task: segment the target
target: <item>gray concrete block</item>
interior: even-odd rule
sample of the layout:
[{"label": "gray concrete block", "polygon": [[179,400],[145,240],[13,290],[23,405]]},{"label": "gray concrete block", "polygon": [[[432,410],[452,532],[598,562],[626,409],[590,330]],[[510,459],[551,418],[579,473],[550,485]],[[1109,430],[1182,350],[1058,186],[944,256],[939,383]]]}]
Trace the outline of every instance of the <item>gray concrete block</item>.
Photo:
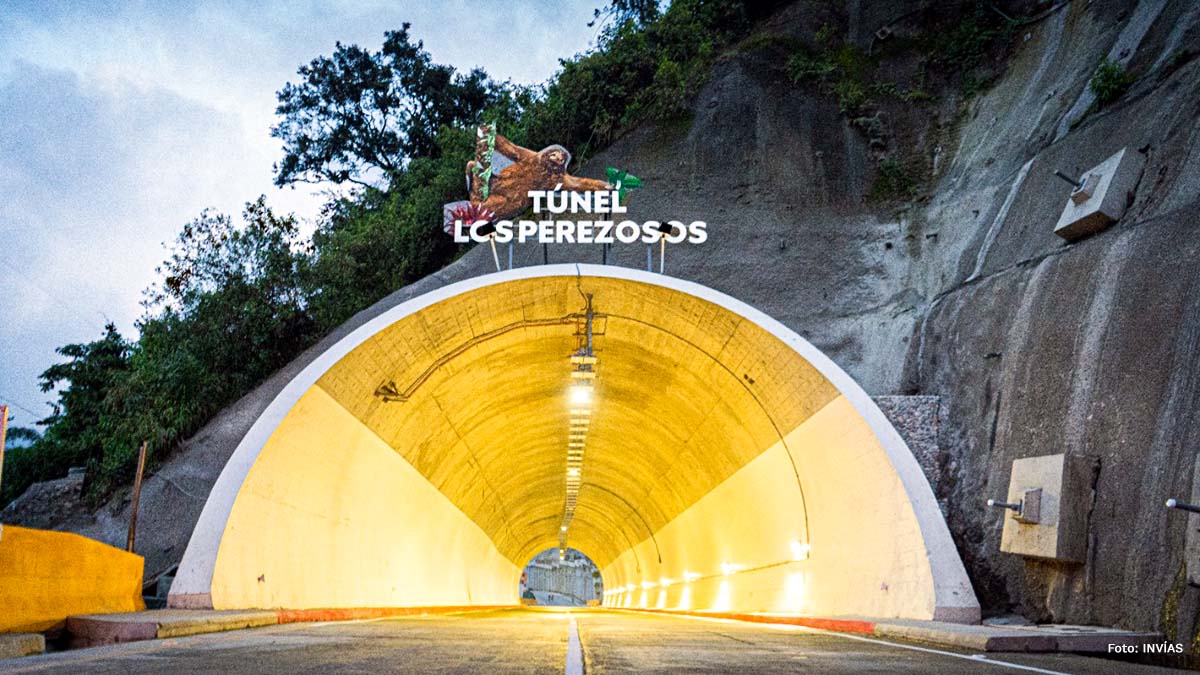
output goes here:
[{"label": "gray concrete block", "polygon": [[1086,561],[1088,517],[1094,499],[1093,488],[1098,467],[1094,457],[1059,454],[1015,459],[1006,500],[1011,503],[1022,502],[1032,494],[1039,496],[1036,523],[1013,511],[1006,511],[1000,550],[1028,557],[1079,563]]},{"label": "gray concrete block", "polygon": [[11,634],[0,634],[0,659],[20,657],[44,653],[45,649],[45,643],[44,636],[40,634],[32,634],[15,633]]},{"label": "gray concrete block", "polygon": [[[1185,538],[1185,561],[1188,583],[1194,586],[1200,586],[1200,513],[1185,513],[1187,528]],[[1197,455],[1192,478],[1191,504],[1200,504],[1200,455]]]},{"label": "gray concrete block", "polygon": [[1123,148],[1100,164],[1086,172],[1082,177],[1082,185],[1072,192],[1055,227],[1055,233],[1067,240],[1076,239],[1101,231],[1123,216],[1141,176],[1145,163],[1145,155]]}]

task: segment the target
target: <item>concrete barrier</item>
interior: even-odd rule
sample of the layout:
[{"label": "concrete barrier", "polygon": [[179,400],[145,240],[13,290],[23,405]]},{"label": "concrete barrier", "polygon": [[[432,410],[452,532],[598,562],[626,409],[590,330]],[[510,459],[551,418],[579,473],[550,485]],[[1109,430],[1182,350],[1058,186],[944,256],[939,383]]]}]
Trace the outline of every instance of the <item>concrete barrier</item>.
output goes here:
[{"label": "concrete barrier", "polygon": [[0,659],[14,658],[45,653],[45,643],[44,636],[36,634],[0,634]]},{"label": "concrete barrier", "polygon": [[137,611],[145,608],[142,598],[143,561],[141,557],[75,534],[9,526],[4,527],[3,537],[0,541],[0,633],[45,631],[63,623],[70,614]]}]

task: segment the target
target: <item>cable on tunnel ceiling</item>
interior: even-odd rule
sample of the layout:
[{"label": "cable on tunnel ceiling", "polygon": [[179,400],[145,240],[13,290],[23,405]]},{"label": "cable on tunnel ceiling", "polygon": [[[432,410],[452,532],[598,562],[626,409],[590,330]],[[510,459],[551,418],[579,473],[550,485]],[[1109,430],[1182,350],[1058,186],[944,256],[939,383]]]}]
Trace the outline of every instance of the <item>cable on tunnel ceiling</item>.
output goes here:
[{"label": "cable on tunnel ceiling", "polygon": [[[573,313],[556,318],[540,319],[523,319],[475,336],[465,341],[450,351],[438,357],[416,379],[403,389],[399,389],[394,380],[390,379],[379,385],[373,395],[385,402],[407,402],[424,383],[439,369],[471,348],[478,345],[520,328],[571,325],[586,317],[577,313]],[[607,317],[602,314],[595,314],[596,317]]]},{"label": "cable on tunnel ceiling", "polygon": [[708,357],[723,369],[743,387],[751,397],[769,422],[785,451],[792,467],[801,499],[804,522],[805,536],[807,543],[811,543],[811,531],[809,525],[807,509],[807,503],[800,475],[791,449],[788,444],[784,435],[775,420],[754,391],[750,387],[749,383],[745,381],[719,359],[690,340],[670,330],[644,320],[629,316],[617,314],[609,314],[608,318],[623,319],[640,324],[659,331],[676,338]]},{"label": "cable on tunnel ceiling", "polygon": [[[591,297],[583,292],[581,282],[582,276],[580,266],[576,264],[576,288],[585,301],[585,312],[568,314],[558,318],[540,319],[523,319],[475,336],[439,357],[403,390],[399,390],[394,380],[388,380],[375,389],[374,396],[386,402],[405,402],[439,369],[458,356],[473,347],[517,329],[529,327],[545,327],[576,324],[582,319],[590,324],[593,318],[621,318],[660,331],[681,341],[706,356],[733,377],[751,397],[770,424],[786,453],[793,471],[801,501],[806,542],[811,544],[811,533],[803,485],[793,453],[780,427],[758,396],[747,383],[717,357],[681,335],[654,323],[626,315],[594,313],[590,311]],[[649,526],[639,512],[632,509],[649,531]],[[657,542],[650,530],[650,535],[658,551]],[[594,483],[588,485],[611,492]],[[624,498],[612,493],[628,505]],[[658,556],[661,564],[661,552]]]},{"label": "cable on tunnel ceiling", "polygon": [[[587,483],[586,485],[603,491],[617,498],[628,507],[636,515],[646,529],[651,540],[654,544],[658,561],[661,565],[662,561],[661,552],[658,545],[653,531],[638,510],[623,497],[618,493],[595,483]],[[636,561],[636,551],[634,546],[631,542],[631,551],[633,549]],[[637,570],[640,572],[640,563]]]}]

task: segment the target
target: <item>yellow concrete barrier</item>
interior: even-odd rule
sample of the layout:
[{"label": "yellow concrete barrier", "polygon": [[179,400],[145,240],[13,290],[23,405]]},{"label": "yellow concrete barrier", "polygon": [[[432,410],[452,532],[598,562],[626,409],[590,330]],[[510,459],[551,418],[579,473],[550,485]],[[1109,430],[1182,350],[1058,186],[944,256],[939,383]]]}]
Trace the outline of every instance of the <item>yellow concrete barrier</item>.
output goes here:
[{"label": "yellow concrete barrier", "polygon": [[0,538],[0,632],[35,632],[47,630],[64,621],[67,616],[77,614],[137,611],[146,609],[141,594],[144,561],[141,557],[75,534],[24,528],[5,525]]}]

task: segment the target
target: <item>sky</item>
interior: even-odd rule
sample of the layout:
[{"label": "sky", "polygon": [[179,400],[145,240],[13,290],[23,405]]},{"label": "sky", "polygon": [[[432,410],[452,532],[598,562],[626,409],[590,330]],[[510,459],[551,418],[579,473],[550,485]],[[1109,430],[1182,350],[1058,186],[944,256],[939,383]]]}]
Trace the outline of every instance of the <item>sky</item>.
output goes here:
[{"label": "sky", "polygon": [[[324,199],[322,187],[274,188],[272,166],[282,156],[279,141],[270,137],[277,92],[304,62],[332,52],[337,42],[378,49],[386,32],[408,21],[435,61],[465,70],[482,65],[494,79],[534,85],[551,77],[561,59],[590,48],[597,31],[586,26],[601,0],[558,2],[553,0],[455,1],[406,0],[343,2],[312,0],[273,2],[128,1],[0,0],[0,402],[11,405],[14,425],[29,426],[52,411],[36,379],[47,366],[62,360],[55,347],[100,338],[105,322],[114,321],[124,336],[135,337],[142,290],[155,282],[154,268],[168,256],[164,245],[207,206],[233,215],[262,193],[276,211],[291,212],[311,223]],[[519,36],[520,49],[500,44],[492,36]]]}]

